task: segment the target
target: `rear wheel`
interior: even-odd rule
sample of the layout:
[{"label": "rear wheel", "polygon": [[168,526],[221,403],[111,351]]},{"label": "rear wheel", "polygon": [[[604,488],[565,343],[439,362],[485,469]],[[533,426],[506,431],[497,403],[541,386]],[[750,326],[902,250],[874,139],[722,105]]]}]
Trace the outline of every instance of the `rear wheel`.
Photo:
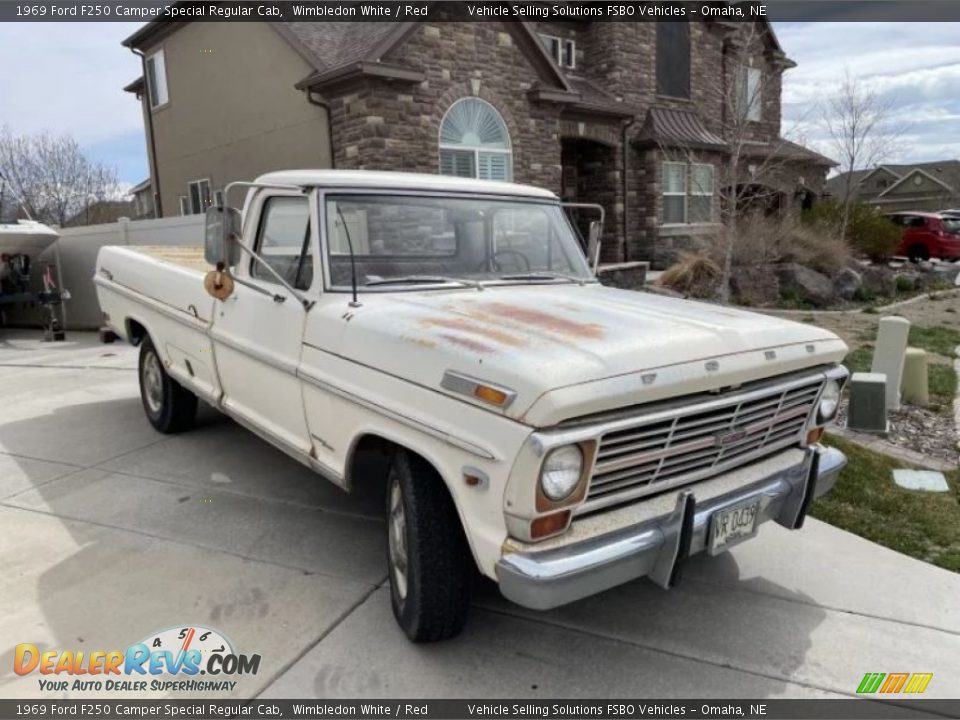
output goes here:
[{"label": "rear wheel", "polygon": [[919,262],[929,260],[930,256],[929,251],[924,245],[914,244],[908,250],[908,257],[913,262]]},{"label": "rear wheel", "polygon": [[394,454],[388,475],[387,502],[388,563],[392,607],[395,618],[410,640],[417,642],[430,642],[454,637],[462,630],[468,614],[470,594],[470,554],[455,506],[443,482],[426,462],[416,456],[401,451]]},{"label": "rear wheel", "polygon": [[142,403],[149,421],[158,431],[169,434],[181,432],[190,429],[193,425],[197,409],[197,397],[167,374],[160,358],[150,338],[146,337],[142,342],[139,359],[139,375]]}]

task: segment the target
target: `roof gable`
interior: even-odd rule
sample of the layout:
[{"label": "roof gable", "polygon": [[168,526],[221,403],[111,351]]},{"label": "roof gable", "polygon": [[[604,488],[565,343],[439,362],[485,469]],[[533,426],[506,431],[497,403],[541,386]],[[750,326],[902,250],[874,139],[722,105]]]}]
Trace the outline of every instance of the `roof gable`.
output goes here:
[{"label": "roof gable", "polygon": [[920,192],[939,191],[954,192],[954,190],[950,185],[922,169],[917,167],[906,174],[899,180],[882,192],[878,197],[884,197],[895,192]]}]

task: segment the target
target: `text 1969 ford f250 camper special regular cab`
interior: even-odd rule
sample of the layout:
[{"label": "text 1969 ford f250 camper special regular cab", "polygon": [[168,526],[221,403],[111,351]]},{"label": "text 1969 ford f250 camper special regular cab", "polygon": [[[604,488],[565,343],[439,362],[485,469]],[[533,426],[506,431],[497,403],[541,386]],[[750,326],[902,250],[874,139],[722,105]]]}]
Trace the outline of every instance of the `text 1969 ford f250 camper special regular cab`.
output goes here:
[{"label": "text 1969 ford f250 camper special regular cab", "polygon": [[416,642],[451,637],[464,626],[474,568],[498,582],[503,596],[528,608],[549,609],[643,576],[666,588],[677,582],[687,556],[704,551],[713,555],[754,536],[763,521],[799,529],[813,498],[829,490],[845,462],[844,455],[817,442],[835,416],[847,371],[839,364],[848,349],[835,335],[815,327],[719,306],[603,287],[593,278],[599,223],[591,224],[586,254],[556,195],[533,187],[439,176],[353,171],[288,171],[229,186],[246,188],[244,209],[213,207],[207,211],[205,248],[105,247],[99,253],[95,279],[105,320],[116,333],[141,347],[139,375],[143,405],[150,422],[163,433],[186,430],[201,398],[347,491],[385,478],[386,543],[393,610],[405,633]]}]

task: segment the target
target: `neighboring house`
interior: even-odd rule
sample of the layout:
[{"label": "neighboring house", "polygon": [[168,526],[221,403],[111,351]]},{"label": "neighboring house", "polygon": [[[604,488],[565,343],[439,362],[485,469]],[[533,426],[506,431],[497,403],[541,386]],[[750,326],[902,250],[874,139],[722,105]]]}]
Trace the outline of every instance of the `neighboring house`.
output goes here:
[{"label": "neighboring house", "polygon": [[150,178],[147,178],[130,189],[129,193],[133,199],[134,219],[154,218],[154,202],[152,186]]},{"label": "neighboring house", "polygon": [[[228,183],[282,168],[325,167],[413,171],[509,180],[549,187],[568,201],[602,203],[608,211],[602,259],[609,261],[652,259],[661,266],[716,232],[719,217],[720,167],[726,154],[724,87],[751,94],[742,112],[750,124],[739,183],[760,188],[767,207],[784,211],[800,203],[809,204],[820,192],[831,160],[780,138],[781,75],[792,66],[768,23],[687,22],[574,22],[294,23],[149,23],[123,43],[144,56],[144,76],[126,88],[142,99],[157,216],[202,212]],[[777,171],[763,177],[750,177],[769,158],[777,159]],[[752,27],[751,42],[743,42],[743,27]]]},{"label": "neighboring house", "polygon": [[960,160],[945,160],[911,164],[883,164],[875,168],[842,173],[828,180],[824,189],[829,196],[841,199],[845,197],[849,181],[850,193],[856,200],[876,207],[884,212],[907,211],[936,211],[960,206]]}]

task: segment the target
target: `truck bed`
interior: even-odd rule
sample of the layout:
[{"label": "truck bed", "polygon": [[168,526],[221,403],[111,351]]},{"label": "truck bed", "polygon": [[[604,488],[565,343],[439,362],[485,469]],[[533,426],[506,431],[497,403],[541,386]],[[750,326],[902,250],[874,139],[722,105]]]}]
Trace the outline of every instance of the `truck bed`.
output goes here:
[{"label": "truck bed", "polygon": [[175,246],[148,245],[144,246],[129,246],[129,249],[160,261],[180,266],[195,271],[206,272],[214,268],[204,260],[204,251],[202,246]]}]

